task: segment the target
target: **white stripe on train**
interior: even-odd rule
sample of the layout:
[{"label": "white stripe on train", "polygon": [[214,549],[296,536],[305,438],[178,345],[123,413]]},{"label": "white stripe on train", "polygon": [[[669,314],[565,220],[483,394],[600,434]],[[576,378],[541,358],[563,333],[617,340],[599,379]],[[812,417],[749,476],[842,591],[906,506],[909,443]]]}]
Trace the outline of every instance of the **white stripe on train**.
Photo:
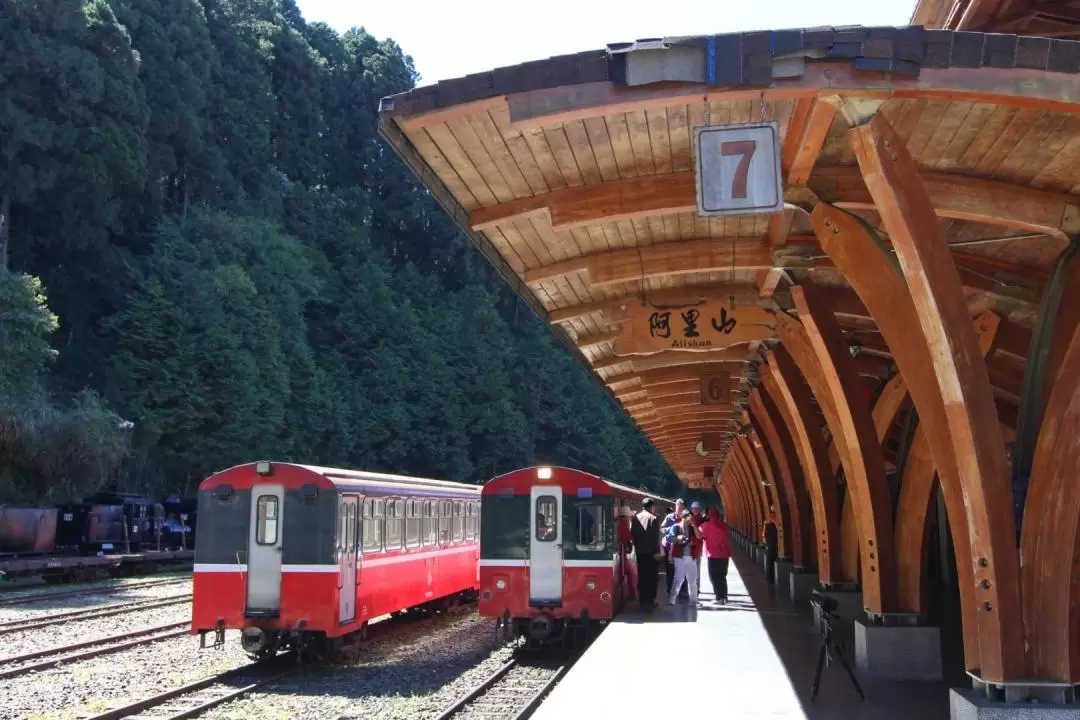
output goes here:
[{"label": "white stripe on train", "polygon": [[[474,545],[442,550],[413,553],[405,553],[384,557],[370,557],[360,556],[360,568],[369,568],[385,566],[421,560],[460,554],[467,552],[475,552],[478,548]],[[225,572],[247,572],[247,563],[194,563],[194,572],[220,573]],[[332,573],[338,571],[340,565],[336,564],[282,564],[282,572],[305,573]]]},{"label": "white stripe on train", "polygon": [[[564,567],[577,568],[598,568],[602,567],[607,568],[614,566],[615,558],[606,560],[563,560]],[[480,559],[480,567],[529,567],[531,561],[523,559]]]}]

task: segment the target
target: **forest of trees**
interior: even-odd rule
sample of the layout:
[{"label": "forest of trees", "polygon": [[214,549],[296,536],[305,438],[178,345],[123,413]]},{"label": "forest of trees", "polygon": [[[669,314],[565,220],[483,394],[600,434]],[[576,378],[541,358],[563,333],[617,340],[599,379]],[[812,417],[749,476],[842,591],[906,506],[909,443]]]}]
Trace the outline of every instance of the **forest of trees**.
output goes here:
[{"label": "forest of trees", "polygon": [[58,501],[109,486],[151,493],[189,491],[208,474],[237,463],[266,458],[481,482],[495,474],[536,462],[573,466],[670,494],[680,487],[664,462],[605,392],[503,282],[376,135],[378,99],[410,88],[417,79],[410,59],[396,44],[355,28],[342,35],[324,24],[306,23],[292,0],[0,0],[0,503]]}]

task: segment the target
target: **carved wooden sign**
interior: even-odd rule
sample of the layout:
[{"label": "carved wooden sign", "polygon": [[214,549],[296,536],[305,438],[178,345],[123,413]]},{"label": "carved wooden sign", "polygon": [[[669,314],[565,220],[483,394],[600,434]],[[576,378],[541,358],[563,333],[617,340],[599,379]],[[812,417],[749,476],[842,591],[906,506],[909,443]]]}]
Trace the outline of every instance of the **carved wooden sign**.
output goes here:
[{"label": "carved wooden sign", "polygon": [[775,213],[783,210],[783,189],[781,177],[779,126],[776,120],[772,122],[695,127],[694,138],[696,152],[697,208],[700,216],[713,216]]},{"label": "carved wooden sign", "polygon": [[730,373],[713,373],[701,377],[701,405],[710,405],[729,404],[731,399],[730,378]]},{"label": "carved wooden sign", "polygon": [[673,349],[705,352],[774,337],[774,318],[769,312],[755,305],[740,306],[734,310],[726,300],[712,299],[691,304],[676,306],[657,306],[635,303],[627,308],[626,319],[622,322],[614,346],[614,355],[632,355],[651,354]]}]

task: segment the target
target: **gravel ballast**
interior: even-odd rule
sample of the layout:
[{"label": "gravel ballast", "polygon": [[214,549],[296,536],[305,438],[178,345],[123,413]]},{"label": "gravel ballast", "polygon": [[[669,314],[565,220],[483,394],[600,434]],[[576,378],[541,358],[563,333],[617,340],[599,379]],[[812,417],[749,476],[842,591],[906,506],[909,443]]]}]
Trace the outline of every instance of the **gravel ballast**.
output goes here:
[{"label": "gravel ballast", "polygon": [[238,720],[255,717],[267,720],[350,720],[354,718],[381,720],[421,720],[433,718],[504,664],[511,656],[510,648],[496,647],[492,621],[470,610],[405,625],[379,639],[370,640],[354,653],[356,659],[333,666],[306,667],[259,691],[210,711],[201,717],[211,720]]}]

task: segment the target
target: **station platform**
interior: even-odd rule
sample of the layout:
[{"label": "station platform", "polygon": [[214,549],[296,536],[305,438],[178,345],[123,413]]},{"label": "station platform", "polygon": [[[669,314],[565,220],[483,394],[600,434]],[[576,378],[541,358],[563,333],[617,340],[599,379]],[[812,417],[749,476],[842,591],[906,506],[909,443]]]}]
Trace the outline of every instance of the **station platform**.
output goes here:
[{"label": "station platform", "polygon": [[[667,714],[740,719],[809,720],[841,719],[846,720],[947,720],[949,716],[948,686],[942,682],[873,682],[859,678],[867,699],[862,702],[839,662],[824,670],[818,698],[811,703],[809,695],[821,640],[809,608],[798,609],[768,586],[762,567],[737,549],[729,570],[729,604],[717,605],[703,565],[701,608],[659,605],[651,614],[631,608],[610,624],[533,715],[532,720],[652,718]],[[852,643],[846,643],[845,655],[854,664]],[[659,602],[663,602],[664,583],[661,577]]]}]

